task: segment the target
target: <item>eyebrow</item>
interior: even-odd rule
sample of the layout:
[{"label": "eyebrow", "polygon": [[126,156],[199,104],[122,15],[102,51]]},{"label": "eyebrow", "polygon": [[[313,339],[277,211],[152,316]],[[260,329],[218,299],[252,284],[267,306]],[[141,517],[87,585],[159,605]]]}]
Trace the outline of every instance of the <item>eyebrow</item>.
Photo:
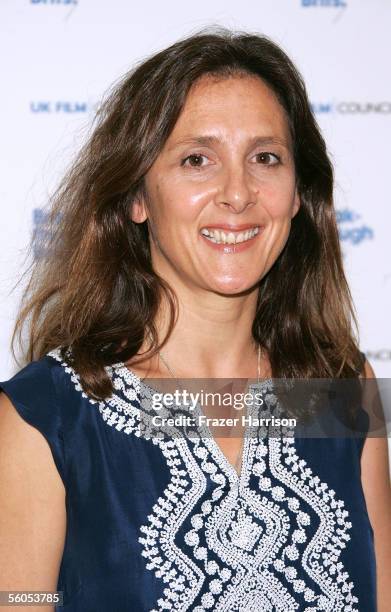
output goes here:
[{"label": "eyebrow", "polygon": [[[190,135],[182,138],[170,147],[169,150],[170,151],[180,146],[192,144],[203,146],[208,146],[212,144],[221,144],[222,140],[218,137],[213,135],[198,136]],[[273,144],[282,146],[289,150],[290,148],[286,140],[275,136],[255,136],[251,141],[251,146],[261,146]]]}]

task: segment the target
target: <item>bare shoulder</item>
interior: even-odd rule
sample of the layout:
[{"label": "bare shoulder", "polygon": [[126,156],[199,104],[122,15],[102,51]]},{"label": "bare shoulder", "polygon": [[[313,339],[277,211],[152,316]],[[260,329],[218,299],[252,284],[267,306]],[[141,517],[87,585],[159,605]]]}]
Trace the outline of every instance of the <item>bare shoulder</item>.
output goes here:
[{"label": "bare shoulder", "polygon": [[[364,443],[361,459],[361,475],[362,483],[371,522],[374,527],[382,524],[382,519],[388,516],[388,520],[390,519],[391,499],[390,473],[389,460],[388,438],[385,435],[377,437],[368,435]],[[364,367],[363,378],[367,380],[376,378],[374,370],[370,363],[366,360]],[[365,401],[365,389],[364,391],[364,403]],[[371,384],[375,383],[374,379]]]},{"label": "bare shoulder", "polygon": [[[364,443],[361,460],[362,478],[363,486],[365,491],[369,496],[376,488],[377,494],[383,492],[384,495],[390,495],[389,462],[388,440],[385,435],[377,437],[369,434]],[[366,401],[370,402],[373,398],[374,385],[376,385],[376,376],[372,366],[367,359],[364,365],[363,374],[359,377],[363,379],[363,400],[364,408]],[[365,387],[365,382],[371,381],[369,386]],[[377,408],[382,410],[381,404]],[[379,396],[375,397],[379,402]]]},{"label": "bare shoulder", "polygon": [[64,543],[66,519],[65,510],[65,491],[63,483],[55,465],[49,445],[42,434],[22,418],[6,394],[1,391],[0,396],[0,590],[18,589],[23,590],[55,590]]},{"label": "bare shoulder", "polygon": [[363,372],[360,376],[360,378],[371,379],[376,377],[374,370],[368,359],[366,359],[364,365]]},{"label": "bare shoulder", "polygon": [[[376,437],[368,435],[364,443],[361,459],[361,475],[362,485],[369,517],[373,530],[376,561],[377,593],[377,609],[381,612],[389,610],[389,603],[391,596],[391,493],[388,436],[384,435]],[[374,370],[370,363],[366,360],[363,373],[364,389],[364,402],[365,400],[365,382],[375,378]],[[373,379],[368,388],[368,395],[373,394],[375,381]],[[377,407],[384,413],[382,406]]]}]

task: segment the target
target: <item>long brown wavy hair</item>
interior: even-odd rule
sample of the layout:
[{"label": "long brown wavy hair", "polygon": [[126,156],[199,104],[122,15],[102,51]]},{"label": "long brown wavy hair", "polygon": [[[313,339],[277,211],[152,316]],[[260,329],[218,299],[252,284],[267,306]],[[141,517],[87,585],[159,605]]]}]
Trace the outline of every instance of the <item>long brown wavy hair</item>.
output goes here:
[{"label": "long brown wavy hair", "polygon": [[[72,353],[72,363],[79,374],[85,391],[95,398],[103,399],[112,393],[112,384],[103,366],[128,360],[138,353],[148,332],[153,337],[146,355],[153,356],[165,344],[175,324],[177,309],[176,294],[153,269],[150,255],[148,221],[138,224],[130,220],[130,210],[135,197],[145,190],[144,178],[174,127],[191,86],[203,75],[230,76],[245,74],[258,75],[274,91],[286,113],[294,145],[294,158],[301,207],[293,219],[287,243],[273,266],[260,282],[256,314],[252,328],[253,338],[267,351],[274,378],[332,377],[341,378],[357,377],[364,363],[358,345],[358,327],[351,295],[344,272],[333,201],[333,170],[322,135],[312,112],[302,77],[285,52],[266,36],[214,27],[189,36],[142,61],[115,86],[98,110],[92,134],[48,204],[49,228],[44,242],[45,256],[34,261],[11,340],[13,355],[16,336],[23,348],[22,330],[27,322],[29,331],[24,357],[26,363],[38,359],[56,347]],[[168,298],[171,316],[168,332],[159,345],[155,323],[160,301]]]}]

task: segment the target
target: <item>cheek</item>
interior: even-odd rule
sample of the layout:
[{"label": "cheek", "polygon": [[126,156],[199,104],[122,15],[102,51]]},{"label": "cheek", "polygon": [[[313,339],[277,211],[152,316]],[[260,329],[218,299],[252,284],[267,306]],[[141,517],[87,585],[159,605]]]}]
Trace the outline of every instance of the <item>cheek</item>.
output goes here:
[{"label": "cheek", "polygon": [[171,222],[175,220],[177,225],[186,224],[192,222],[197,221],[202,210],[211,200],[213,196],[213,190],[205,185],[185,184],[181,182],[172,182],[169,184],[161,184],[158,190],[156,190],[156,198],[155,200],[160,218]]},{"label": "cheek", "polygon": [[280,183],[266,184],[262,185],[261,197],[264,207],[268,212],[271,219],[278,220],[282,222],[286,219],[290,219],[293,211],[295,196],[295,185],[293,181],[281,181]]},{"label": "cheek", "polygon": [[180,202],[184,202],[188,208],[193,209],[200,208],[211,201],[221,188],[221,173],[217,172],[202,172],[198,173],[194,171],[190,173],[175,172],[164,175],[162,172],[160,184],[165,194],[169,195],[170,199]]},{"label": "cheek", "polygon": [[161,184],[155,188],[151,198],[150,209],[150,218],[155,228],[155,230],[161,237],[177,235],[184,226],[187,226],[197,218],[199,207],[198,199],[189,194],[188,190],[175,188],[171,186]]}]

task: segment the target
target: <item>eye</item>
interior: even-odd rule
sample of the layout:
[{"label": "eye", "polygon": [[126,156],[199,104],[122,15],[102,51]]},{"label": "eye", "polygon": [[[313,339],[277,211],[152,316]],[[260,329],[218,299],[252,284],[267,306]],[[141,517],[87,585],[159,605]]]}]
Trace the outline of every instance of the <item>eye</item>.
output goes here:
[{"label": "eye", "polygon": [[[203,166],[202,161],[203,159],[207,159],[208,158],[204,155],[200,154],[192,154],[181,160],[181,166],[199,168]],[[188,162],[190,163],[185,163]]]},{"label": "eye", "polygon": [[[260,152],[255,155],[255,157],[260,164],[264,165],[268,165],[270,166],[279,164],[281,160],[279,156],[273,153],[269,152]],[[274,162],[273,160],[272,158],[274,158]],[[269,164],[268,162],[269,159]]]}]

